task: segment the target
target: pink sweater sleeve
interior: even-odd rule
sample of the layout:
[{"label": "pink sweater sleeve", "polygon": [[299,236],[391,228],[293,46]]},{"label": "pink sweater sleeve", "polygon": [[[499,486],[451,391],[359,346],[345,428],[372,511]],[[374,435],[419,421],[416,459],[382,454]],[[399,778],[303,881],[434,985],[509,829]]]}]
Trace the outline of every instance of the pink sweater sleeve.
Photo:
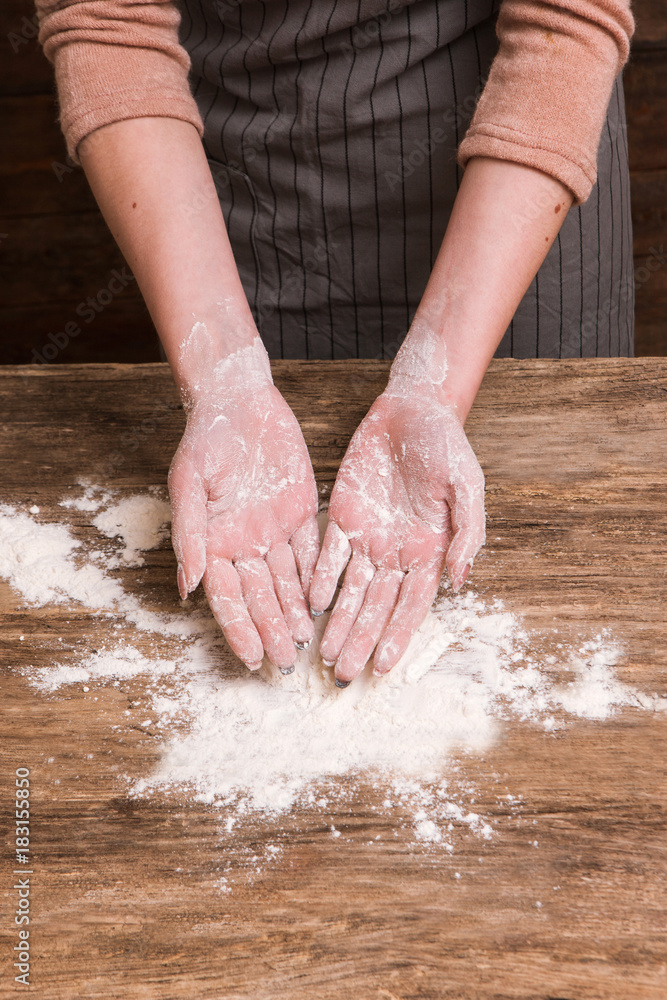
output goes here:
[{"label": "pink sweater sleeve", "polygon": [[628,0],[503,0],[496,29],[501,43],[469,129],[459,148],[458,161],[463,167],[473,155],[513,161],[534,167],[558,179],[573,192],[577,204],[586,200],[596,179],[597,152],[613,83],[628,57],[630,36],[635,28]]},{"label": "pink sweater sleeve", "polygon": [[178,118],[190,122],[203,134],[203,125],[188,83],[189,57],[178,41],[179,12],[171,0],[149,0],[142,2],[127,0],[35,0],[40,26],[39,37],[47,57],[54,63],[60,107],[60,119],[70,155],[77,162],[77,145],[85,136],[104,125],[126,119],[149,116]]}]

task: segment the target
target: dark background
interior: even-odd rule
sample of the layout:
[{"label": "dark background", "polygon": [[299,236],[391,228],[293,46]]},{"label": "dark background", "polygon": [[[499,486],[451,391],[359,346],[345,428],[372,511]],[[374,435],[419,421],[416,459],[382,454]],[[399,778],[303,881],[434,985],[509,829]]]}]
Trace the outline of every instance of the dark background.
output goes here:
[{"label": "dark background", "polygon": [[[37,42],[32,0],[3,0],[0,15],[0,110],[2,143],[0,161],[0,364],[35,362],[38,355],[52,362],[139,362],[159,360],[157,336],[134,281],[112,295],[108,290],[114,269],[122,272],[123,260],[95,204],[82,171],[67,165],[65,145],[58,126],[52,71]],[[667,0],[635,0],[634,10],[638,26],[625,76],[633,208],[635,269],[637,289],[636,355],[667,355]],[[76,309],[91,296],[100,309],[88,323]],[[71,338],[64,335],[68,324],[76,323],[83,332]]]}]

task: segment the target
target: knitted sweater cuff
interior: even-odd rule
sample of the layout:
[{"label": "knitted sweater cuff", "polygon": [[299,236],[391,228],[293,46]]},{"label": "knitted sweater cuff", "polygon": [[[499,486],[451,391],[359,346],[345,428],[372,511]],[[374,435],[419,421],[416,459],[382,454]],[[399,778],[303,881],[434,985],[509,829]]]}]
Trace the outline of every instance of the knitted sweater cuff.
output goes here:
[{"label": "knitted sweater cuff", "polygon": [[168,117],[189,121],[203,136],[203,124],[195,101],[189,89],[185,67],[163,51],[156,49],[125,48],[114,45],[86,42],[71,42],[57,51],[54,59],[61,109],[60,120],[70,156],[78,163],[77,148],[82,139],[102,126],[123,120],[141,117]]},{"label": "knitted sweater cuff", "polygon": [[573,193],[576,204],[586,200],[596,179],[598,146],[614,81],[627,58],[633,23],[627,0],[559,0],[558,4],[528,0],[504,0],[496,29],[501,43],[467,134],[459,148],[458,161],[463,167],[472,156],[493,157],[529,165],[558,179]]}]

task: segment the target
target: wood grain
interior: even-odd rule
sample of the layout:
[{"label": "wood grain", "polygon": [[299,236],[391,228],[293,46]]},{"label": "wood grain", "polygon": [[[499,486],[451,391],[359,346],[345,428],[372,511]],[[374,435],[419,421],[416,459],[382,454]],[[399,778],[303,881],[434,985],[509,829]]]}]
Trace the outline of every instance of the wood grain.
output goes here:
[{"label": "wood grain", "polygon": [[127,290],[87,324],[75,312],[82,299],[60,302],[57,309],[50,303],[38,305],[22,305],[0,308],[0,328],[3,332],[2,352],[7,364],[40,363],[37,357],[44,357],[44,348],[53,343],[49,335],[63,333],[69,322],[79,323],[81,333],[69,339],[64,348],[59,349],[55,359],[45,359],[50,363],[84,363],[101,354],[113,354],[120,363],[138,363],[160,361],[159,340],[144,302]]},{"label": "wood grain", "polygon": [[[236,838],[223,834],[216,812],[176,794],[132,802],[125,797],[122,775],[145,773],[160,755],[160,742],[139,726],[141,680],[88,693],[72,687],[52,696],[37,696],[17,671],[22,664],[47,665],[69,645],[77,650],[103,639],[108,624],[61,606],[30,611],[6,585],[0,588],[3,711],[0,744],[5,899],[13,904],[9,805],[15,767],[30,766],[34,798],[33,993],[44,998],[255,1000],[436,1000],[663,1000],[667,993],[665,783],[665,725],[663,716],[627,709],[607,723],[571,723],[554,737],[514,721],[485,755],[458,758],[459,775],[480,790],[475,808],[496,820],[498,835],[487,843],[457,827],[452,857],[416,848],[407,832],[393,838],[396,819],[374,813],[380,792],[361,781],[347,808],[324,815],[293,812],[285,821],[258,820]],[[486,599],[499,597],[533,629],[556,633],[569,642],[607,627],[626,647],[618,676],[648,690],[666,693],[665,595],[667,360],[492,362],[466,427],[487,479],[488,543],[475,565],[472,585]],[[165,366],[87,366],[0,371],[0,451],[3,457],[3,501],[40,507],[43,520],[57,517],[57,503],[81,475],[128,493],[164,484],[169,461],[182,429],[183,415]],[[274,364],[275,379],[300,420],[325,495],[354,427],[387,378],[384,362],[283,362]],[[173,556],[166,545],[126,582],[165,610],[177,610]],[[0,995],[15,996],[8,957],[16,937],[5,907]],[[284,849],[280,860],[257,875],[248,858],[278,840]],[[234,892],[222,896],[216,881],[227,864],[234,877]],[[88,515],[72,513],[73,529],[90,538]],[[509,809],[504,794],[523,797],[519,808]],[[335,842],[328,831],[331,821],[343,832]]]},{"label": "wood grain", "polygon": [[634,235],[634,251],[636,256],[649,254],[653,248],[663,247],[663,251],[667,249],[667,170],[662,170],[633,172],[631,176],[632,208]]},{"label": "wood grain", "polygon": [[30,0],[3,0],[0,12],[0,95],[22,95],[53,92],[53,68],[44,56],[37,39],[35,4]]},{"label": "wood grain", "polygon": [[637,320],[636,354],[659,356],[667,356],[667,339],[664,334],[667,311],[667,240],[652,245],[658,251],[635,256],[635,275],[636,303],[635,308]]},{"label": "wood grain", "polygon": [[633,0],[632,9],[636,24],[634,36],[632,42],[633,48],[667,48],[667,0]]},{"label": "wood grain", "polygon": [[0,215],[7,218],[62,213],[77,215],[83,212],[97,212],[97,207],[82,169],[67,161],[67,151],[58,121],[58,109],[54,95],[48,93],[28,96],[7,96],[0,99],[0,110],[4,124],[3,143],[0,149],[0,174],[4,180],[0,192]]},{"label": "wood grain", "polygon": [[667,166],[667,151],[664,140],[667,117],[667,63],[663,49],[638,49],[632,55],[623,75],[627,109],[629,157],[631,170],[664,170]]}]

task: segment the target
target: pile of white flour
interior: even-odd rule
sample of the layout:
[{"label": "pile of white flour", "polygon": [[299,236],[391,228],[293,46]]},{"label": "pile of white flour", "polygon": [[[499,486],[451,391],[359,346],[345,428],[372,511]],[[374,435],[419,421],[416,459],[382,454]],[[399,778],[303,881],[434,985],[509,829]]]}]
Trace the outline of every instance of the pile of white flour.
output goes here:
[{"label": "pile of white flour", "polygon": [[98,512],[92,523],[101,533],[109,538],[122,539],[123,545],[120,555],[106,560],[107,569],[117,565],[143,566],[145,561],[141,553],[155,548],[170,535],[168,527],[171,520],[170,505],[158,496],[156,492],[131,496],[114,503],[109,492],[93,485],[87,485],[81,497],[67,498],[61,502],[60,506],[85,512]]},{"label": "pile of white flour", "polygon": [[[258,674],[250,674],[229,651],[203,600],[188,601],[177,614],[148,608],[123,588],[117,567],[142,565],[141,552],[165,542],[168,507],[158,494],[119,498],[96,487],[88,487],[79,499],[64,501],[63,507],[93,514],[92,526],[103,538],[114,537],[117,551],[109,553],[75,539],[67,524],[42,523],[25,510],[0,507],[0,573],[31,607],[66,602],[74,615],[78,604],[109,618],[108,640],[103,647],[72,662],[60,657],[50,668],[25,668],[27,680],[46,694],[76,683],[92,696],[96,687],[140,677],[149,683],[150,701],[138,723],[164,739],[162,758],[154,773],[129,779],[131,795],[149,795],[160,789],[187,795],[218,808],[227,831],[258,810],[278,814],[299,806],[331,816],[331,805],[351,800],[355,779],[377,785],[384,813],[404,825],[407,816],[417,839],[453,849],[451,833],[460,823],[487,838],[493,827],[469,806],[475,790],[463,795],[447,764],[461,748],[477,751],[491,746],[499,726],[518,718],[550,731],[566,723],[568,716],[604,720],[623,705],[657,711],[665,704],[618,681],[613,672],[622,652],[611,639],[600,636],[572,648],[555,647],[550,656],[535,652],[536,641],[500,603],[486,604],[472,592],[441,599],[413,639],[401,663],[385,678],[374,678],[368,669],[345,690],[337,689],[317,653],[317,642],[301,654],[295,673],[286,677],[266,663]],[[148,655],[133,644],[152,633],[155,653]],[[572,681],[561,686],[555,676],[566,666]],[[119,733],[131,720],[122,720],[114,729]],[[315,626],[322,631],[326,615]]]}]

